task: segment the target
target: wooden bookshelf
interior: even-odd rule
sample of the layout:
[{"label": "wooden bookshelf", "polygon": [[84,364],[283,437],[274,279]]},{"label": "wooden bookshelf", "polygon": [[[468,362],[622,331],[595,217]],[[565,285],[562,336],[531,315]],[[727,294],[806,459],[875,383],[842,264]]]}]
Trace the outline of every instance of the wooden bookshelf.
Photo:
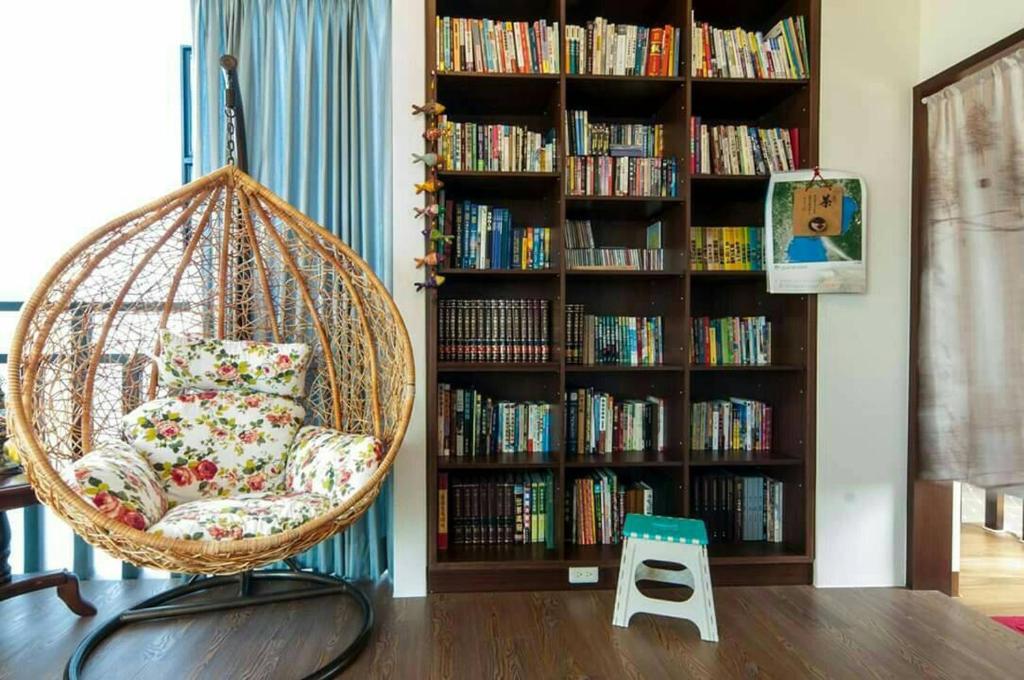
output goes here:
[{"label": "wooden bookshelf", "polygon": [[[681,516],[689,514],[693,476],[713,471],[762,472],[784,482],[784,543],[738,542],[711,546],[712,575],[715,585],[811,583],[814,548],[816,297],[767,295],[764,272],[688,270],[689,231],[692,226],[741,225],[762,226],[767,177],[689,175],[689,118],[800,129],[800,167],[814,167],[818,154],[818,121],[820,0],[522,0],[426,0],[426,98],[442,102],[450,119],[526,124],[535,130],[556,130],[557,171],[546,173],[440,172],[448,195],[510,208],[514,222],[552,227],[552,268],[545,270],[441,270],[448,281],[427,295],[428,586],[432,592],[615,587],[620,545],[569,545],[565,540],[565,493],[575,476],[605,466],[626,478],[648,480],[662,490],[654,510]],[[559,22],[563,49],[565,27],[602,16],[615,23],[680,26],[685,60],[679,77],[606,76],[567,74],[552,74],[435,73],[435,22],[437,16]],[[532,471],[554,471],[555,545],[462,546],[437,549],[437,472],[464,475]],[[581,109],[602,120],[664,124],[666,155],[679,158],[679,197],[568,196],[563,181],[566,141],[563,137],[562,112]],[[438,458],[437,383],[469,385],[497,397],[551,402],[556,405],[556,450],[545,454],[513,454],[472,459]],[[551,362],[542,364],[487,364],[438,361],[438,300],[460,298],[542,298],[551,301]],[[692,78],[689,65],[691,12],[716,26],[766,30],[783,17],[803,15],[807,24],[812,77],[800,80]],[[589,386],[623,397],[661,396],[668,401],[668,450],[585,456],[566,455],[564,393]],[[565,305],[583,302],[590,313],[660,315],[664,320],[665,365],[650,367],[566,364]],[[766,453],[690,451],[690,403],[737,395],[766,402],[774,408],[772,450]],[[749,316],[766,315],[773,324],[773,363],[768,366],[691,366],[689,362],[689,319],[693,316]],[[662,220],[665,271],[569,270],[564,261],[564,226],[567,219],[591,219],[598,238],[618,235],[629,248],[652,218]],[[569,566],[598,566],[599,582],[585,587],[568,584]]]}]

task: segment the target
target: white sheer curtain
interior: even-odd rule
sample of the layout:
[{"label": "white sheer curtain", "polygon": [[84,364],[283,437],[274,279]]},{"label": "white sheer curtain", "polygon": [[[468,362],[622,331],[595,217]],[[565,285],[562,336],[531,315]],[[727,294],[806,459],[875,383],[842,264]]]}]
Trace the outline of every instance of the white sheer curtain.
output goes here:
[{"label": "white sheer curtain", "polygon": [[928,98],[928,171],[927,202],[922,228],[922,270],[920,282],[919,373],[919,429],[921,477],[929,480],[964,480],[978,486],[991,487],[1024,483],[1024,48]]}]

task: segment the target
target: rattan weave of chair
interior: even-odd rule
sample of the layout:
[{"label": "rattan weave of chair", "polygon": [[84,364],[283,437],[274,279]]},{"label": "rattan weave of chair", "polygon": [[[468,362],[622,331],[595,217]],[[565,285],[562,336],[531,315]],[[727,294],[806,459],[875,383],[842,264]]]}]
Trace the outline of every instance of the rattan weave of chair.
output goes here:
[{"label": "rattan weave of chair", "polygon": [[[399,448],[411,417],[415,369],[408,334],[393,300],[366,263],[345,244],[234,166],[227,166],[94,231],[60,259],[24,306],[9,357],[9,405],[16,444],[37,496],[89,543],[135,565],[186,573],[227,574],[253,569],[298,553],[348,527],[361,516],[378,495]],[[322,424],[350,433],[373,434],[384,442],[385,458],[370,482],[339,507],[296,528],[267,537],[224,541],[170,539],[130,528],[93,508],[64,483],[59,471],[98,444],[121,438],[121,417],[142,402],[163,395],[150,356],[158,353],[158,327],[210,337],[308,343],[314,351],[306,399],[306,424]]]}]

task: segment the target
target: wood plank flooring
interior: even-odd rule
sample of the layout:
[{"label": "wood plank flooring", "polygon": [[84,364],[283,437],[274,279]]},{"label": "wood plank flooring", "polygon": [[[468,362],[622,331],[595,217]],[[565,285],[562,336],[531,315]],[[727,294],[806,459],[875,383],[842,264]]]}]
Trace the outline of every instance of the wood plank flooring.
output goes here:
[{"label": "wood plank flooring", "polygon": [[[638,614],[628,630],[610,626],[614,592],[598,591],[435,595],[428,598],[393,600],[386,588],[376,590],[377,626],[370,644],[346,678],[787,678],[1018,678],[1024,663],[1024,638],[939,593],[886,589],[817,590],[807,586],[716,589],[721,643],[701,643],[692,624]],[[140,624],[123,631],[113,644],[102,645],[87,669],[86,678],[205,679],[300,678],[350,639],[353,630],[345,624],[353,610],[345,599],[336,599],[259,607],[170,622]],[[0,603],[0,679],[33,680],[59,677],[68,656],[87,630],[121,609],[167,586],[164,581],[86,582],[83,589],[101,611],[94,621],[79,619],[68,612],[52,593],[43,592]]]},{"label": "wood plank flooring", "polygon": [[961,550],[960,597],[964,604],[987,615],[1024,616],[1024,542],[1009,533],[992,532],[977,524],[961,524]]}]

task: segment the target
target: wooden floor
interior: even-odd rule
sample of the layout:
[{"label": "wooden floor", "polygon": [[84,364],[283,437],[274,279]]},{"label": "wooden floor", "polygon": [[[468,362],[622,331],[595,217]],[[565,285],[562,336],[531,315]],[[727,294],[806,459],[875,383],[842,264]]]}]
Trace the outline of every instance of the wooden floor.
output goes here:
[{"label": "wooden floor", "polygon": [[[629,630],[610,627],[614,593],[602,591],[443,595],[419,599],[392,600],[385,588],[376,592],[378,624],[370,645],[346,678],[787,678],[1018,678],[1024,665],[1024,638],[941,594],[890,589],[816,590],[808,586],[720,589],[716,590],[721,643],[701,643],[690,623],[638,615]],[[88,678],[211,679],[299,678],[349,639],[348,604],[309,601],[202,616],[187,622],[141,624],[123,631],[114,645],[102,645],[87,670]],[[120,609],[166,586],[166,581],[86,582],[84,591],[101,610],[95,621],[80,620],[65,610],[53,593],[43,592],[0,603],[0,677],[33,680],[59,677],[69,653],[88,629]]]},{"label": "wooden floor", "polygon": [[961,548],[960,595],[964,604],[987,615],[1024,616],[1024,543],[1013,534],[988,531],[979,524],[961,524]]}]

